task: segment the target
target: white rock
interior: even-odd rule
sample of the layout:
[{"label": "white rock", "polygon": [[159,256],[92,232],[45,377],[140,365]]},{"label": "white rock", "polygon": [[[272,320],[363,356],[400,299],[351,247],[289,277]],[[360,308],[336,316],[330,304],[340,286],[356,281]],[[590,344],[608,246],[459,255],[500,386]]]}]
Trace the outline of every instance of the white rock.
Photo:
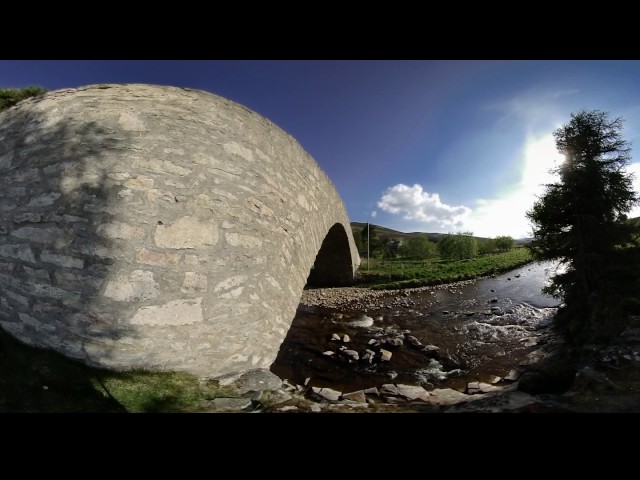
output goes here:
[{"label": "white rock", "polygon": [[362,390],[358,390],[358,391],[346,393],[342,395],[342,399],[351,401],[359,403],[366,403],[366,396],[364,391]]},{"label": "white rock", "polygon": [[352,359],[355,360],[359,360],[359,354],[358,352],[354,350],[347,349],[343,351],[344,354],[348,356]]},{"label": "white rock", "polygon": [[400,395],[400,392],[398,388],[395,384],[385,384],[381,386],[380,390],[380,394],[383,395],[391,395],[395,396]]},{"label": "white rock", "polygon": [[470,396],[466,394],[450,388],[446,388],[442,389],[435,389],[429,392],[430,393],[429,402],[444,405],[448,405],[457,403],[468,400]]},{"label": "white rock", "polygon": [[322,397],[330,401],[337,401],[341,398],[342,392],[329,388],[312,387],[313,392]]},{"label": "white rock", "polygon": [[296,406],[291,405],[289,406],[284,406],[278,409],[279,411],[284,412],[290,411],[294,411],[298,410],[298,407]]},{"label": "white rock", "polygon": [[423,387],[419,386],[406,385],[402,384],[398,384],[397,387],[399,394],[411,400],[419,399],[423,400],[427,400],[430,395]]}]

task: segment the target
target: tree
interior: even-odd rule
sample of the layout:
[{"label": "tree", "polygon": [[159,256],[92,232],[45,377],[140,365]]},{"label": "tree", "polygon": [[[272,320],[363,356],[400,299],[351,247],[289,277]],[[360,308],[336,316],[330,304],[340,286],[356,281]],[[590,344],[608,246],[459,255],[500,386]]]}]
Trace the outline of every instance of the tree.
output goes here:
[{"label": "tree", "polygon": [[533,241],[528,245],[535,259],[559,261],[565,271],[555,275],[544,291],[564,300],[564,306],[555,317],[555,324],[562,331],[570,344],[577,345],[596,340],[604,340],[620,331],[625,320],[624,282],[635,276],[629,270],[631,250],[620,247],[633,241],[634,229],[631,223],[622,221],[631,207],[640,200],[632,187],[632,176],[623,170],[630,160],[630,148],[621,135],[623,118],[610,119],[608,113],[597,110],[582,110],[571,115],[571,121],[553,132],[558,151],[565,156],[564,162],[552,172],[559,176],[559,181],[545,186],[545,190],[526,214],[533,226]]},{"label": "tree", "polygon": [[383,259],[391,259],[396,258],[399,251],[399,241],[392,238],[386,237],[381,240],[381,247],[383,254]]},{"label": "tree", "polygon": [[366,252],[366,248],[363,245],[361,234],[361,230],[359,229],[354,229],[353,232],[353,236],[355,244],[356,247],[360,255],[364,252]]},{"label": "tree", "polygon": [[460,260],[466,258],[472,258],[478,255],[478,244],[476,239],[472,236],[472,232],[462,232],[464,233],[452,234],[448,234],[441,239],[438,244],[438,250],[441,256],[442,257],[447,260]]},{"label": "tree", "polygon": [[419,236],[415,237],[411,237],[402,244],[399,249],[399,253],[402,257],[410,259],[423,260],[435,254],[436,250],[436,246],[425,237]]},{"label": "tree", "polygon": [[496,242],[496,239],[487,239],[480,242],[479,241],[478,250],[480,254],[488,254],[496,252],[498,249]]},{"label": "tree", "polygon": [[465,258],[473,258],[477,256],[478,252],[478,243],[476,239],[472,236],[474,234],[471,232],[464,232],[457,235],[459,241],[461,245],[460,250],[460,259]]},{"label": "tree", "polygon": [[27,86],[29,87],[17,88],[0,88],[0,112],[10,107],[27,98],[40,95],[46,92],[47,90],[41,87],[35,86]]},{"label": "tree", "polygon": [[503,251],[509,251],[513,248],[515,244],[515,240],[510,236],[499,236],[495,238],[495,245],[498,250]]},{"label": "tree", "polygon": [[365,252],[369,251],[369,256],[374,257],[375,252],[380,249],[381,245],[379,238],[374,225],[369,223],[368,226],[363,227],[361,234],[361,242],[363,247],[363,251]]}]

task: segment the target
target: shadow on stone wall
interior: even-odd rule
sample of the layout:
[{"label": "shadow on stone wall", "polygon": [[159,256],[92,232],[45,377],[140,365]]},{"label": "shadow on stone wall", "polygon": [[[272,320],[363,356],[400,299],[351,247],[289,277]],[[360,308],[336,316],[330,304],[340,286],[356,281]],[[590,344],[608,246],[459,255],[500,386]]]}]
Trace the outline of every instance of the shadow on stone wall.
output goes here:
[{"label": "shadow on stone wall", "polygon": [[95,382],[100,382],[100,372],[90,370],[79,362],[72,360],[50,350],[30,348],[7,334],[0,327],[0,412],[7,413],[45,412],[58,413],[85,413],[126,412],[125,408],[112,396],[104,394],[106,388],[96,388]]},{"label": "shadow on stone wall", "polygon": [[38,99],[33,99],[26,105],[20,104],[0,114],[0,323],[4,330],[28,345],[49,348],[68,356],[93,364],[94,349],[99,348],[101,355],[109,355],[109,345],[124,335],[136,335],[120,324],[112,306],[95,301],[104,290],[109,266],[119,257],[118,244],[126,240],[126,228],[118,224],[114,201],[117,194],[113,176],[119,174],[114,165],[114,151],[127,148],[128,140],[126,133],[94,122],[83,121],[81,112],[42,116],[37,110]]},{"label": "shadow on stone wall", "polygon": [[49,93],[38,99],[29,99],[0,114],[0,327],[25,343],[50,349],[93,366],[117,370],[135,369],[188,371],[204,377],[268,366],[291,322],[303,281],[312,286],[342,286],[352,284],[355,258],[351,259],[350,229],[344,207],[330,181],[292,138],[256,114],[221,99],[168,87],[98,85]]}]

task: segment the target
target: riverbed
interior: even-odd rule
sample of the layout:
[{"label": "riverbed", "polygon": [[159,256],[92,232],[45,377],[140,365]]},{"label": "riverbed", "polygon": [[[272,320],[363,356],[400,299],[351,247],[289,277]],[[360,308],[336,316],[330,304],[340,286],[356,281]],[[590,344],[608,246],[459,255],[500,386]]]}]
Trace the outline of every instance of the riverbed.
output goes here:
[{"label": "riverbed", "polygon": [[545,340],[547,330],[560,302],[540,291],[554,273],[551,263],[532,263],[509,272],[487,278],[444,285],[403,290],[377,291],[365,288],[341,288],[305,290],[289,332],[271,369],[274,374],[295,384],[331,388],[344,393],[394,383],[424,386],[427,390],[435,388],[452,388],[464,392],[470,382],[498,383],[501,379],[516,376],[520,365],[529,353]]}]

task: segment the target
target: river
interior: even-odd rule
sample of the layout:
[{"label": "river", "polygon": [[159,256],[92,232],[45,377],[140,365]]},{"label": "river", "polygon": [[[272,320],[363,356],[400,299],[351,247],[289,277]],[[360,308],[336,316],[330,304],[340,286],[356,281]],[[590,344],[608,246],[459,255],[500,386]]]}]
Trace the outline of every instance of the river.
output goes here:
[{"label": "river", "polygon": [[[337,309],[321,305],[312,306],[301,303],[271,371],[294,384],[332,388],[344,392],[382,386],[386,383],[421,385],[427,389],[449,387],[463,392],[469,382],[480,381],[491,383],[508,376],[539,343],[559,305],[558,300],[540,292],[554,272],[551,263],[534,263],[490,278],[435,287],[390,292],[367,303]],[[340,289],[330,289],[334,295]]]}]

